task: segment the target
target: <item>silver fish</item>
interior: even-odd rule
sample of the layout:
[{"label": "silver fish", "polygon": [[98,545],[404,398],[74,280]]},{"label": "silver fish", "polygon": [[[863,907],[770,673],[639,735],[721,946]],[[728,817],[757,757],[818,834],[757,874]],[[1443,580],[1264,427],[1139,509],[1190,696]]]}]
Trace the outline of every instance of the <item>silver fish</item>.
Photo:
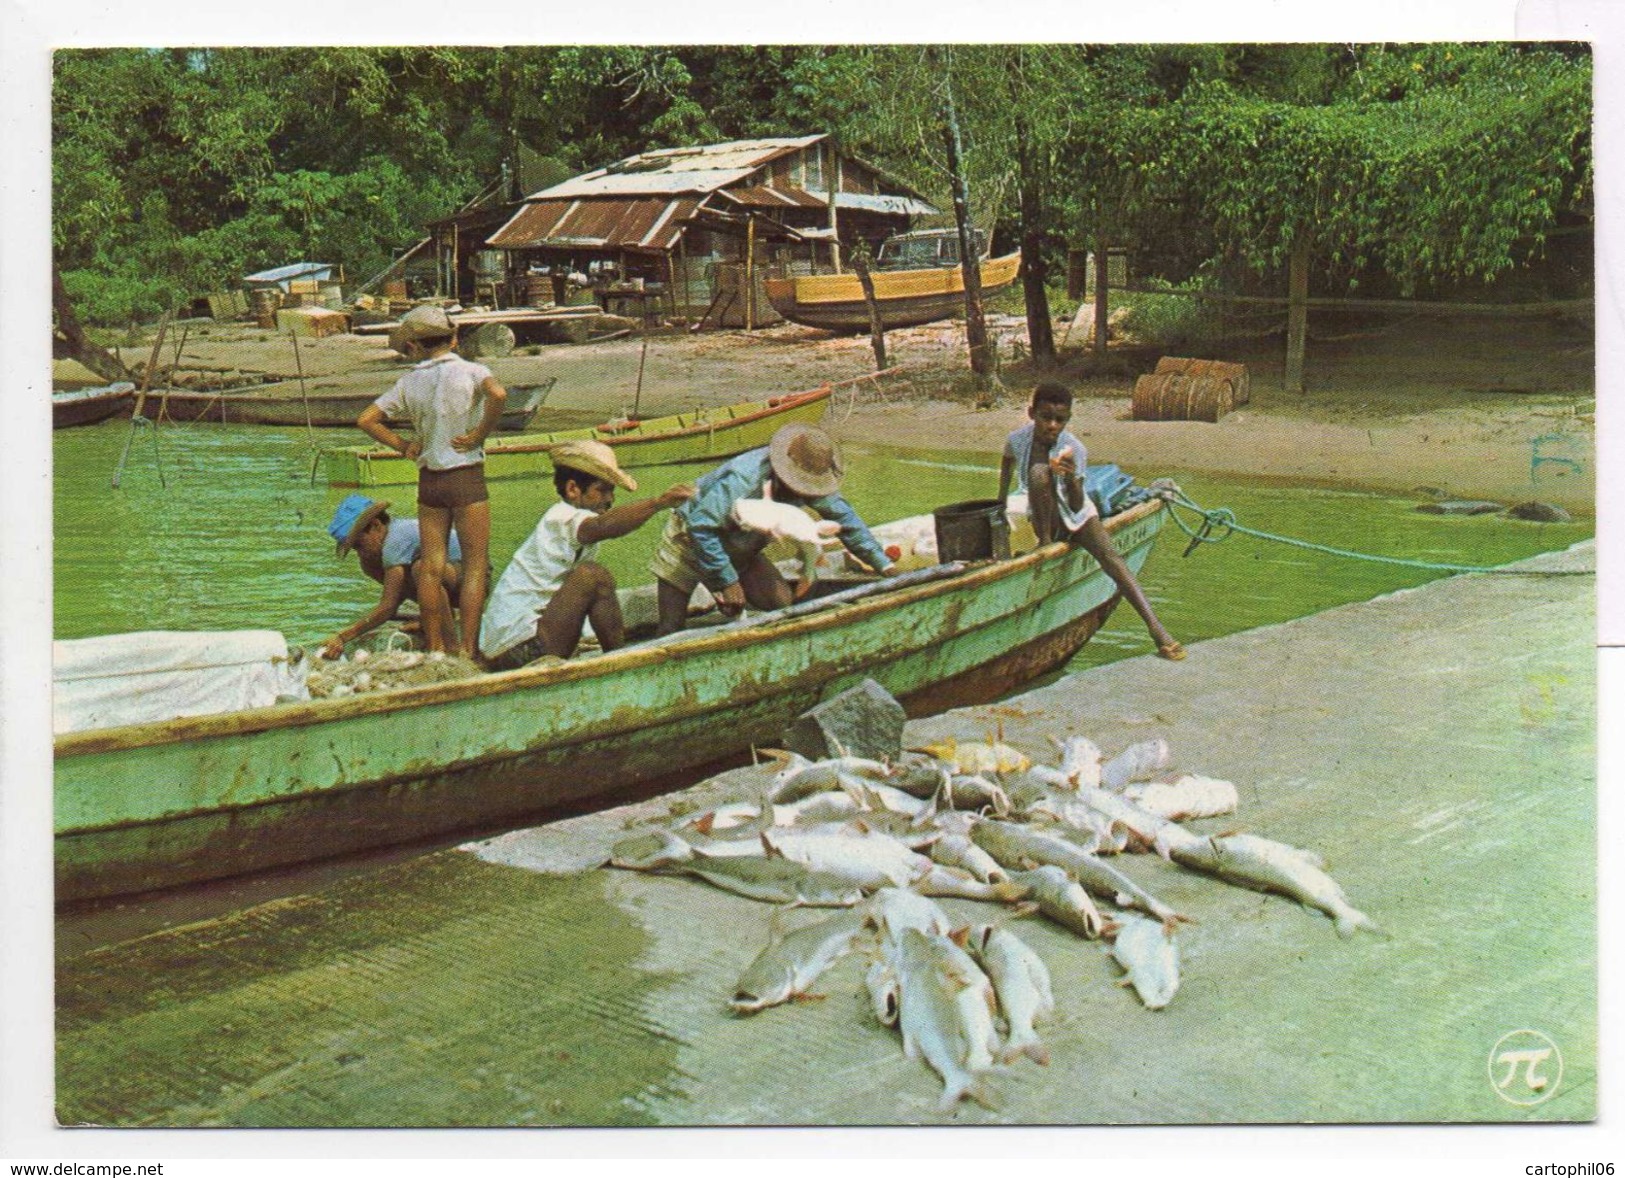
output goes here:
[{"label": "silver fish", "polygon": [[923,1058],[943,1079],[944,1088],[938,1111],[951,1112],[966,1095],[992,1109],[997,1106],[980,1073],[991,1067],[997,1039],[993,1024],[994,999],[991,985],[973,962],[969,971],[941,947],[958,948],[945,938],[929,936],[911,928],[902,931],[896,958],[900,1002],[899,1021],[905,1055],[911,1059]]},{"label": "silver fish", "polygon": [[952,931],[953,925],[946,913],[932,900],[907,888],[886,887],[877,890],[870,899],[866,910],[870,921],[885,940],[895,944],[904,928],[912,928],[938,935],[946,935]]},{"label": "silver fish", "polygon": [[760,857],[696,857],[677,866],[676,870],[697,877],[719,888],[747,898],[773,903],[815,907],[848,907],[861,902],[864,893],[847,879],[812,870],[784,859]]},{"label": "silver fish", "polygon": [[1180,983],[1178,948],[1171,930],[1162,924],[1132,915],[1124,917],[1116,932],[1111,948],[1111,955],[1127,973],[1121,984],[1132,985],[1144,1005],[1151,1010],[1162,1009],[1170,1003]]},{"label": "silver fish", "polygon": [[878,1022],[887,1027],[896,1027],[900,1014],[900,985],[895,969],[889,960],[882,958],[873,960],[865,976],[865,987],[869,995],[872,1009]]},{"label": "silver fish", "polygon": [[960,834],[944,834],[931,844],[929,854],[934,861],[945,866],[963,869],[981,881],[990,883],[1007,882],[1009,877],[1001,865],[985,850],[976,844],[969,836]]},{"label": "silver fish", "polygon": [[1092,894],[1124,908],[1136,908],[1168,924],[1191,921],[1149,893],[1124,873],[1096,856],[1086,852],[1068,840],[1047,832],[1011,824],[986,821],[980,825],[981,837],[998,846],[1020,863],[1047,864],[1060,868]]},{"label": "silver fish", "polygon": [[1132,744],[1102,765],[1100,787],[1113,792],[1121,792],[1128,783],[1147,779],[1170,763],[1170,750],[1166,739],[1157,738]]},{"label": "silver fish", "polygon": [[1061,751],[1060,771],[1072,784],[1072,788],[1098,788],[1101,782],[1102,770],[1102,752],[1094,742],[1082,736],[1072,736],[1057,742]]},{"label": "silver fish", "polygon": [[1044,915],[1086,939],[1098,938],[1109,926],[1083,888],[1059,867],[1047,864],[1031,870],[1012,872],[1012,882],[1028,885],[1030,895]]},{"label": "silver fish", "polygon": [[981,774],[955,774],[950,777],[947,791],[948,801],[954,809],[988,810],[1001,816],[1009,814],[1011,807],[1011,801],[1006,791],[999,785]]},{"label": "silver fish", "polygon": [[888,886],[905,887],[928,872],[934,866],[930,860],[888,836],[872,833],[842,837],[825,834],[811,834],[794,829],[774,830],[763,833],[761,840],[768,852],[797,862],[813,870],[835,874],[869,891]]},{"label": "silver fish", "polygon": [[1379,931],[1371,918],[1351,905],[1339,885],[1323,869],[1317,856],[1273,840],[1251,835],[1240,834],[1197,839],[1194,844],[1184,844],[1171,851],[1175,862],[1246,886],[1280,893],[1331,916],[1338,935],[1347,938],[1360,928]]},{"label": "silver fish", "polygon": [[1147,848],[1154,849],[1165,858],[1171,858],[1179,849],[1191,849],[1206,841],[1203,837],[1186,830],[1177,823],[1150,812],[1119,795],[1099,788],[1080,791],[1080,796],[1086,803],[1129,832],[1137,842]]},{"label": "silver fish", "polygon": [[865,926],[866,916],[859,912],[848,912],[835,915],[771,940],[741,976],[729,1004],[736,1013],[748,1014],[795,999],[810,997],[809,988],[830,965],[846,953]]},{"label": "silver fish", "polygon": [[1122,795],[1145,810],[1174,821],[1181,821],[1226,815],[1235,812],[1239,802],[1238,791],[1233,783],[1194,774],[1183,774],[1170,781],[1156,781],[1128,786]]},{"label": "silver fish", "polygon": [[1009,903],[1025,899],[1030,891],[1027,885],[1014,881],[984,882],[956,869],[932,863],[927,871],[915,880],[912,886],[924,895],[952,896],[988,902]]},{"label": "silver fish", "polygon": [[769,800],[777,804],[793,803],[820,792],[841,788],[840,776],[844,774],[880,781],[886,781],[891,771],[884,764],[869,759],[845,757],[812,761],[791,752],[785,767],[775,777],[769,789]]},{"label": "silver fish", "polygon": [[1042,959],[1013,933],[997,925],[972,925],[966,932],[966,947],[990,978],[1008,1027],[1002,1058],[1006,1064],[1023,1055],[1042,1065],[1049,1065],[1050,1055],[1037,1034],[1035,1024],[1053,1015],[1054,1003],[1050,975]]}]

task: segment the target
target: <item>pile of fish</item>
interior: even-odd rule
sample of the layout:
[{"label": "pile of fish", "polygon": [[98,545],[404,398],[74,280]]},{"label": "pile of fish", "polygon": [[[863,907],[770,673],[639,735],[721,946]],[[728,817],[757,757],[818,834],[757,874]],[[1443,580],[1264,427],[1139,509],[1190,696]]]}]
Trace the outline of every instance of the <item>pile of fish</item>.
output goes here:
[{"label": "pile of fish", "polygon": [[331,660],[312,657],[306,683],[312,698],[336,698],[473,677],[482,673],[477,664],[459,656],[426,654],[420,651],[396,650],[375,653],[361,648],[348,657]]},{"label": "pile of fish", "polygon": [[[1037,913],[1082,939],[1106,941],[1129,986],[1150,1010],[1169,1006],[1181,984],[1177,928],[1193,921],[1149,892],[1109,859],[1144,851],[1230,883],[1284,895],[1329,915],[1341,937],[1375,925],[1351,904],[1315,854],[1253,834],[1197,834],[1182,823],[1234,813],[1239,797],[1232,782],[1172,770],[1167,741],[1139,741],[1108,759],[1090,739],[1074,735],[1060,742],[1058,764],[1041,766],[1000,739],[936,745],[910,752],[895,764],[848,756],[812,761],[787,753],[761,800],[728,803],[645,828],[615,844],[609,863],[617,868],[691,876],[738,895],[783,906],[844,910],[787,932],[775,912],[769,942],[740,978],[728,1004],[741,1015],[804,997],[833,962],[862,945],[871,961],[864,980],[877,1021],[900,1032],[905,1055],[922,1059],[943,1078],[943,1111],[967,1097],[994,1108],[988,1075],[1024,1058],[1046,1065],[1050,1057],[1035,1028],[1055,1011],[1045,962],[1009,927],[1015,919]],[[947,896],[1006,905],[1006,915],[988,923],[953,921],[931,896]]]}]

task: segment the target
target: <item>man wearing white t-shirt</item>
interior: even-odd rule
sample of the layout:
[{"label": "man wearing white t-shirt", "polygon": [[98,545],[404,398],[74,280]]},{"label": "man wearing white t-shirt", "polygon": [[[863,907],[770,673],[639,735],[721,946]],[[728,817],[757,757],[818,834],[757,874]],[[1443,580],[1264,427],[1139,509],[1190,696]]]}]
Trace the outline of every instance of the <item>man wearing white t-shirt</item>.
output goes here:
[{"label": "man wearing white t-shirt", "polygon": [[636,481],[619,468],[613,449],[595,440],[564,443],[551,449],[555,487],[561,499],[545,513],[530,536],[522,543],[495,586],[485,609],[479,636],[479,650],[489,670],[514,670],[547,655],[569,659],[575,652],[588,619],[603,651],[624,646],[624,627],[613,575],[595,560],[598,543],[634,532],[660,511],[687,501],[695,492],[690,485],[678,485],[654,497],[614,507],[615,488],[636,491]]}]

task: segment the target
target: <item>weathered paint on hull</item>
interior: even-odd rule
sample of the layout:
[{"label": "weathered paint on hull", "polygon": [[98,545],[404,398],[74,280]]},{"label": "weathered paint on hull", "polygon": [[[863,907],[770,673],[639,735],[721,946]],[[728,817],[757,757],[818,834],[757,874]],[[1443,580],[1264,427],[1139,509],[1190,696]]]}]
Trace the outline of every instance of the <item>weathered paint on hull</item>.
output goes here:
[{"label": "weathered paint on hull", "polygon": [[[798,324],[842,332],[868,331],[870,327],[868,307],[855,274],[841,274],[766,280],[764,289],[777,313]],[[951,317],[964,311],[964,287],[962,273],[958,267],[913,271],[879,271],[872,273],[883,329],[912,326]],[[983,262],[981,289],[986,296],[1010,284],[1019,272],[1020,252]]]},{"label": "weathered paint on hull", "polygon": [[[805,709],[867,676],[879,681],[916,715],[993,698],[1062,664],[1088,640],[1114,606],[1113,585],[1082,550],[1052,546],[1040,552],[805,615],[693,636],[674,645],[638,647],[595,659],[389,694],[78,734],[57,741],[57,902],[121,894],[295,863],[464,830],[490,829],[546,810],[643,791],[780,739],[785,727]],[[1160,504],[1149,504],[1111,522],[1130,567],[1142,566],[1163,520]]]},{"label": "weathered paint on hull", "polygon": [[[535,435],[522,435],[486,445],[486,478],[551,477],[552,469],[548,448],[561,442],[584,439],[601,441],[613,447],[622,468],[700,462],[725,458],[768,443],[776,430],[795,421],[813,425],[822,420],[832,389],[828,387],[778,398],[646,421],[635,431],[618,432],[592,427]],[[393,452],[358,446],[323,452],[330,486],[362,487],[415,484],[417,475],[415,463]]]}]

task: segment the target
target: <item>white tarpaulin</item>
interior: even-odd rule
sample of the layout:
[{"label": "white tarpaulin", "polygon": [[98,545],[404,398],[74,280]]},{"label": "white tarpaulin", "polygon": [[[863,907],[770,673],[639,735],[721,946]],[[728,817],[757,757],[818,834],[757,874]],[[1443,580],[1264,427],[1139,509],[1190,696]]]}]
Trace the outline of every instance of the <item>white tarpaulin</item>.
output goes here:
[{"label": "white tarpaulin", "polygon": [[269,706],[283,699],[309,699],[305,678],[307,668],[302,651],[291,654],[283,635],[271,630],[219,632],[141,632],[54,642],[53,728],[59,733]]}]

